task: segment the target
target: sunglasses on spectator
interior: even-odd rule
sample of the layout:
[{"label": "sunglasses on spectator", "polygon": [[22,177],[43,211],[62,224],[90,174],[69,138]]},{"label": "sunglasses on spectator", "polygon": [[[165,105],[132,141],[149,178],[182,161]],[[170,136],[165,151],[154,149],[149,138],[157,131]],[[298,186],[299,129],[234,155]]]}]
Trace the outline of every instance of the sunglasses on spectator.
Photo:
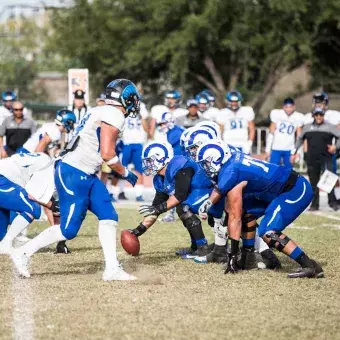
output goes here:
[{"label": "sunglasses on spectator", "polygon": [[313,114],[313,116],[323,116],[326,114],[322,113],[317,113]]},{"label": "sunglasses on spectator", "polygon": [[23,111],[23,108],[13,108],[14,111]]}]

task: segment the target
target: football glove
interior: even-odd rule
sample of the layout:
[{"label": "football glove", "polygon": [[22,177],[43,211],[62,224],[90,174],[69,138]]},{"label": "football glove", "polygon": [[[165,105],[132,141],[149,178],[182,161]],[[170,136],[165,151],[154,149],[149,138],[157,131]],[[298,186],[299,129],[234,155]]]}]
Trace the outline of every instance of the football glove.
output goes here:
[{"label": "football glove", "polygon": [[167,211],[167,204],[168,203],[164,202],[159,205],[155,206],[142,205],[139,209],[139,213],[145,217],[153,215],[159,216],[161,214]]},{"label": "football glove", "polygon": [[208,213],[212,205],[212,202],[208,199],[209,200],[205,200],[203,203],[199,208],[198,212],[200,217],[205,220],[208,216]]}]

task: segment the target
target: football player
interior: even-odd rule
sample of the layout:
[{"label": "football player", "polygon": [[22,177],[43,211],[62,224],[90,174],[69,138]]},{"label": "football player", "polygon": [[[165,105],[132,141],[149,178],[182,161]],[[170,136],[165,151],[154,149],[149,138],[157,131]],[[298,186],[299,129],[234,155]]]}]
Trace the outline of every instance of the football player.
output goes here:
[{"label": "football player", "polygon": [[291,152],[294,148],[295,140],[297,136],[301,133],[301,128],[304,122],[305,117],[302,113],[295,111],[296,106],[294,100],[291,98],[287,98],[283,101],[283,105],[282,109],[273,109],[270,114],[271,123],[269,128],[269,132],[266,145],[267,160],[270,158],[270,162],[276,164],[282,164],[288,167],[292,167],[290,160]]},{"label": "football player", "polygon": [[151,108],[151,116],[152,118],[150,126],[150,138],[160,141],[159,139],[160,135],[156,129],[156,121],[164,112],[168,112],[172,113],[172,116],[174,120],[179,117],[187,114],[186,110],[180,107],[181,97],[181,93],[177,90],[172,90],[165,93],[164,100],[164,105],[157,105]]},{"label": "football player", "polygon": [[60,142],[62,133],[70,133],[74,130],[74,125],[76,122],[76,118],[75,114],[71,110],[64,109],[57,111],[55,121],[53,122],[44,123],[26,142],[23,146],[22,152],[44,152],[46,153]]},{"label": "football player", "polygon": [[220,113],[220,111],[219,109],[215,107],[215,101],[216,101],[215,97],[211,91],[206,89],[207,90],[203,90],[200,94],[201,94],[205,95],[208,99],[209,103],[208,108],[203,112],[202,113],[203,117],[211,121],[216,122],[217,119]]},{"label": "football player", "polygon": [[96,175],[103,161],[115,171],[134,186],[137,180],[137,176],[123,166],[115,153],[115,147],[119,136],[123,130],[125,119],[130,115],[136,116],[139,112],[140,98],[137,88],[131,81],[124,79],[118,79],[109,83],[106,89],[106,106],[98,106],[87,111],[74,133],[72,139],[68,145],[62,158],[57,164],[55,172],[55,182],[60,201],[61,224],[57,227],[53,226],[45,230],[36,237],[12,253],[12,259],[18,271],[22,276],[29,277],[28,264],[29,258],[40,249],[52,243],[72,239],[77,235],[88,210],[92,211],[99,219],[99,226],[98,230],[99,238],[104,253],[105,265],[103,276],[103,281],[120,280],[134,280],[135,277],[126,273],[119,264],[116,253],[116,231],[118,216],[113,206],[108,192],[105,186]]},{"label": "football player", "polygon": [[[138,177],[135,189],[136,202],[143,202],[143,188],[144,190],[142,171],[142,162],[141,160],[143,145],[145,142],[147,137],[148,127],[146,119],[147,119],[148,115],[145,105],[141,105],[140,112],[136,118],[131,117],[127,117],[125,122],[125,126],[122,137],[122,164],[126,167],[130,164],[134,164],[134,169]],[[124,191],[124,187],[122,187],[118,197],[118,199],[126,199]]]},{"label": "football player", "polygon": [[307,180],[289,168],[254,159],[240,152],[232,153],[227,145],[217,141],[211,141],[201,145],[197,152],[196,160],[205,170],[208,175],[215,180],[217,184],[210,196],[199,209],[199,215],[205,219],[212,205],[219,201],[225,194],[229,213],[228,222],[228,243],[230,252],[226,272],[238,272],[237,257],[241,232],[242,208],[244,195],[258,204],[262,204],[265,209],[263,218],[260,223],[258,229],[259,236],[270,246],[285,254],[297,262],[301,267],[295,272],[289,274],[288,278],[316,278],[324,276],[323,270],[317,262],[309,258],[305,252],[292,240],[281,232],[303,212],[312,201],[313,193],[311,186]]},{"label": "football player", "polygon": [[222,133],[222,138],[229,144],[240,149],[243,152],[248,154],[252,152],[252,147],[255,136],[254,112],[252,107],[248,106],[241,106],[242,98],[240,93],[236,91],[231,91],[226,94],[227,107],[221,110],[216,122],[220,125]]},{"label": "football player", "polygon": [[[0,253],[11,254],[13,240],[24,230],[31,224],[34,219],[39,219],[41,214],[41,205],[46,207],[57,214],[59,210],[57,201],[52,197],[54,190],[54,163],[48,155],[41,153],[28,153],[26,154],[16,154],[6,159],[0,160],[0,241]],[[17,212],[17,214],[12,222],[8,232],[7,228],[10,221],[10,212]]]}]

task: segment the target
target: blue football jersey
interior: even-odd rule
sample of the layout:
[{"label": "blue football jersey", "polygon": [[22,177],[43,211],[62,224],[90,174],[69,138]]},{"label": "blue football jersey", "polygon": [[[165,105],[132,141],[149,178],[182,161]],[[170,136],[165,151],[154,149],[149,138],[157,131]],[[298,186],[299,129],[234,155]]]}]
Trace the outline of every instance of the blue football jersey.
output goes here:
[{"label": "blue football jersey", "polygon": [[173,148],[174,155],[183,155],[183,149],[180,144],[180,139],[182,134],[184,130],[184,128],[180,126],[175,125],[174,127],[167,132],[167,139],[169,143]]},{"label": "blue football jersey", "polygon": [[279,195],[291,172],[289,168],[282,166],[255,159],[245,154],[238,152],[234,153],[232,153],[231,157],[222,167],[219,173],[217,181],[217,186],[220,191],[225,194],[243,181],[247,181],[248,183],[243,191],[243,198],[256,198],[268,202],[270,201]]},{"label": "blue football jersey", "polygon": [[164,177],[160,175],[156,175],[153,180],[154,187],[156,191],[165,193],[169,195],[174,194],[175,188],[175,179],[177,172],[182,169],[191,167],[194,171],[194,175],[192,178],[190,188],[190,192],[195,189],[202,188],[212,188],[212,183],[205,173],[197,164],[187,157],[182,155],[180,156],[176,156],[171,160],[167,166],[166,172]]}]

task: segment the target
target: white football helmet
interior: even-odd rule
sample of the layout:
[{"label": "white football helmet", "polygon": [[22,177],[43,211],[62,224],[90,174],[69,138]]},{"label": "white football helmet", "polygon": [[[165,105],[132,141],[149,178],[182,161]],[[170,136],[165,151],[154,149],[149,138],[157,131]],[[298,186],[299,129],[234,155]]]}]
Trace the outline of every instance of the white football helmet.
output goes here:
[{"label": "white football helmet", "polygon": [[201,127],[208,127],[214,130],[216,135],[218,139],[221,139],[221,130],[219,124],[215,123],[217,122],[209,121],[202,121],[198,123],[197,122],[196,127],[200,126]]},{"label": "white football helmet", "polygon": [[218,173],[222,165],[226,163],[231,156],[231,152],[227,144],[222,141],[218,140],[212,140],[214,141],[209,141],[205,143],[201,144],[197,151],[196,162],[204,169],[208,176],[215,177]]},{"label": "white football helmet", "polygon": [[143,169],[142,167],[143,173],[147,176],[152,175],[156,175],[159,171],[165,167],[174,156],[172,146],[168,143],[151,142],[144,146],[142,153],[142,163]]},{"label": "white football helmet", "polygon": [[193,128],[194,130],[194,127],[191,127],[183,131],[182,135],[181,133],[180,141],[180,145],[183,149],[185,146],[185,142],[188,136],[188,135]]},{"label": "white football helmet", "polygon": [[156,117],[156,125],[158,130],[163,133],[167,133],[168,131],[174,127],[174,120],[173,116],[171,112],[164,112]]},{"label": "white football helmet", "polygon": [[190,130],[187,135],[184,141],[184,148],[189,157],[190,157],[195,160],[196,158],[196,152],[200,145],[206,142],[213,140],[217,138],[215,131],[207,126],[204,127],[200,126],[202,127],[195,127]]}]

